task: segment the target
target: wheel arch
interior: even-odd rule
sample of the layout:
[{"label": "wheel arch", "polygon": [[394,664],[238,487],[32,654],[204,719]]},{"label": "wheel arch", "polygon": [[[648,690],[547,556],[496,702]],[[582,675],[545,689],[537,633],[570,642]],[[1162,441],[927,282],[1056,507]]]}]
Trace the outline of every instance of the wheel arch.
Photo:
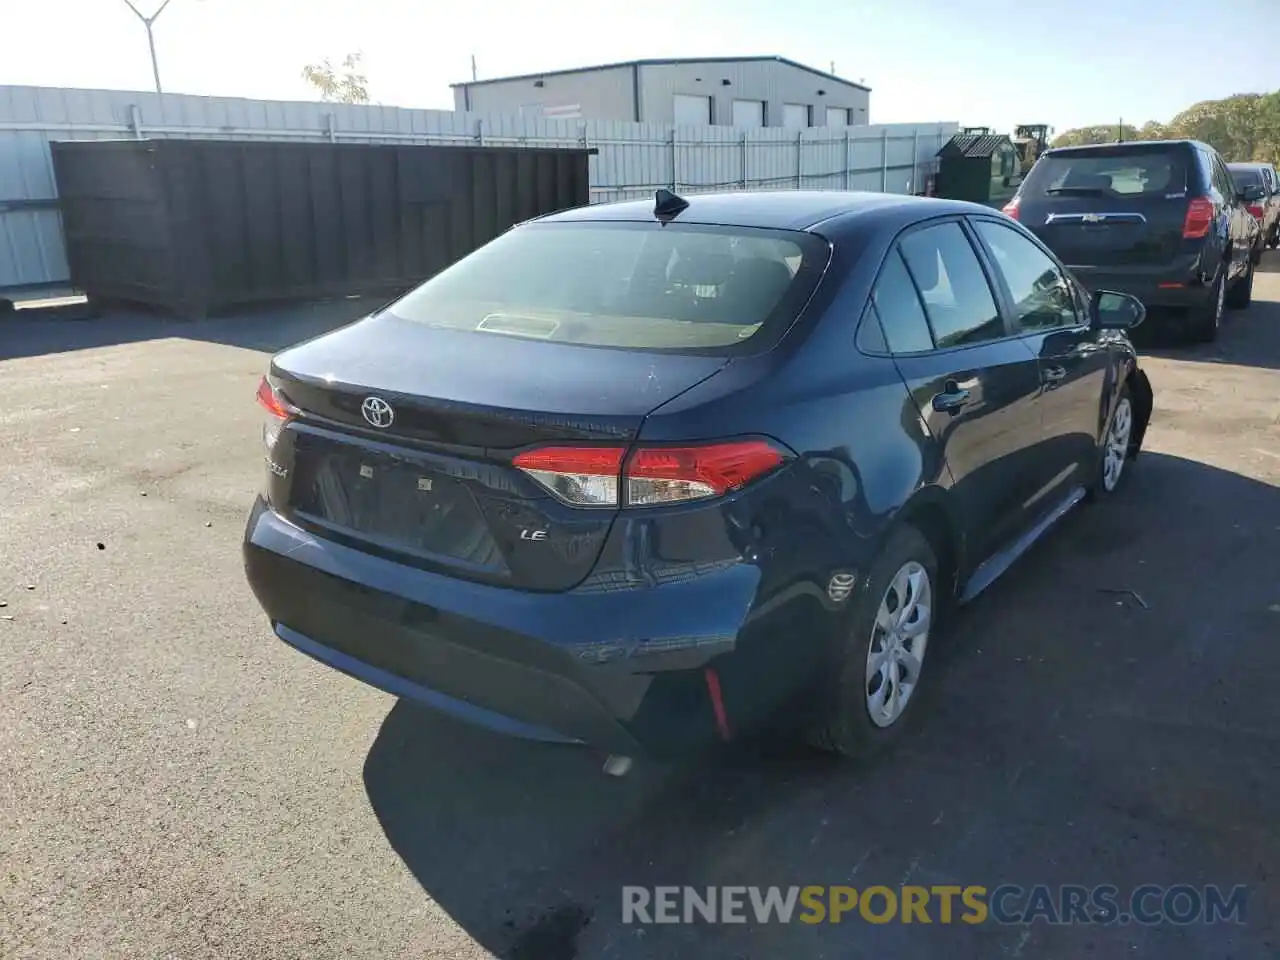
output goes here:
[{"label": "wheel arch", "polygon": [[909,525],[915,528],[929,541],[939,565],[938,573],[940,582],[945,585],[947,595],[952,598],[959,595],[960,580],[966,568],[966,554],[963,528],[944,490],[933,485],[920,488],[897,513],[888,533],[900,525]]},{"label": "wheel arch", "polygon": [[1131,399],[1134,409],[1135,421],[1129,444],[1129,457],[1135,457],[1140,450],[1153,412],[1154,400],[1153,390],[1146,374],[1134,363],[1123,381],[1129,389]]}]

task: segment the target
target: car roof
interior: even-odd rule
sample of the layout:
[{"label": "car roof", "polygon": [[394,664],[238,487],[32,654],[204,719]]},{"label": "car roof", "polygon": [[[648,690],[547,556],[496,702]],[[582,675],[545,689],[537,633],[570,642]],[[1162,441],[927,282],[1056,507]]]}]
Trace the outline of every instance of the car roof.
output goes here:
[{"label": "car roof", "polygon": [[1121,151],[1127,148],[1141,148],[1183,146],[1202,147],[1208,149],[1213,149],[1200,141],[1188,139],[1172,139],[1168,140],[1133,140],[1059,147],[1046,150],[1044,155],[1085,153],[1090,152]]},{"label": "car roof", "polygon": [[[966,202],[874,192],[790,190],[699,194],[683,197],[689,205],[673,218],[674,222],[791,230],[808,230],[826,221],[851,218],[868,226],[887,225],[953,213],[995,213],[992,208]],[[655,199],[648,199],[596,204],[563,211],[538,218],[538,222],[603,221],[655,221]]]},{"label": "car roof", "polygon": [[1233,162],[1227,164],[1228,168],[1234,170],[1259,170],[1272,166],[1272,164],[1263,162]]}]

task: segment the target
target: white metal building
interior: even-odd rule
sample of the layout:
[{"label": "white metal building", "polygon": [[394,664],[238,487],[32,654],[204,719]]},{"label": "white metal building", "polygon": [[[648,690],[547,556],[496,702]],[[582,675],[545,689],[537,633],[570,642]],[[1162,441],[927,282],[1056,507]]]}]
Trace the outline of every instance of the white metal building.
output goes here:
[{"label": "white metal building", "polygon": [[[762,127],[754,129],[621,120],[564,119],[515,113],[412,110],[385,106],[267,101],[141,92],[9,86],[0,85],[0,292],[64,286],[69,278],[49,143],[58,140],[172,138],[361,143],[410,143],[510,147],[589,146],[599,152],[589,158],[592,202],[651,197],[658,186],[689,193],[729,190],[815,189],[917,193],[936,166],[936,153],[960,129],[954,121],[848,126],[843,129]],[[732,113],[732,96],[705,108]],[[668,116],[675,116],[675,93],[668,94]],[[798,97],[759,103],[801,103]]]},{"label": "white metal building", "polygon": [[672,123],[691,126],[721,125],[747,129],[767,127],[800,128],[863,125],[869,123],[869,88],[781,57],[742,57],[717,59],[652,59],[454,84],[455,110],[475,113],[517,115],[545,118]]}]

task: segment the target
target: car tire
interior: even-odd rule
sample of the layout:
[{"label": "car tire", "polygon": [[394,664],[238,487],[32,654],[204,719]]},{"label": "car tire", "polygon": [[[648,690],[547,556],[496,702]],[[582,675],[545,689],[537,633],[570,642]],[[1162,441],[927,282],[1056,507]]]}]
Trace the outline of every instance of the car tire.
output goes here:
[{"label": "car tire", "polygon": [[1193,342],[1206,343],[1216,341],[1219,332],[1225,301],[1225,281],[1226,269],[1225,264],[1212,288],[1205,304],[1194,307],[1188,331]]},{"label": "car tire", "polygon": [[899,739],[916,714],[928,672],[926,661],[936,638],[938,615],[946,604],[936,554],[928,539],[914,527],[903,523],[892,534],[851,601],[831,675],[834,682],[822,701],[823,714],[806,739],[818,749],[852,758],[873,756]]},{"label": "car tire", "polygon": [[1276,225],[1272,230],[1268,242],[1269,246],[1274,249],[1280,246],[1280,225]]},{"label": "car tire", "polygon": [[1133,458],[1133,434],[1136,421],[1136,411],[1128,384],[1122,386],[1114,403],[1099,445],[1098,462],[1093,481],[1088,490],[1090,500],[1096,501],[1114,495],[1123,485],[1130,472],[1130,462]]},{"label": "car tire", "polygon": [[1232,309],[1245,309],[1251,304],[1255,270],[1255,264],[1251,262],[1244,277],[1240,278],[1228,291],[1224,303],[1225,307]]}]

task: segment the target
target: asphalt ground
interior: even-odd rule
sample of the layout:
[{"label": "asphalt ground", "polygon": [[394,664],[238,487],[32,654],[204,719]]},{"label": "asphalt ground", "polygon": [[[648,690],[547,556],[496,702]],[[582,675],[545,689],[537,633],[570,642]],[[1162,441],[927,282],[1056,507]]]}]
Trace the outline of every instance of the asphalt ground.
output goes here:
[{"label": "asphalt ground", "polygon": [[[259,418],[252,394],[270,351],[360,312],[357,302],[182,324],[129,314],[83,321],[25,313],[0,323],[0,701],[0,957],[9,958],[664,958],[1272,958],[1280,955],[1280,700],[1280,274],[1259,274],[1253,307],[1232,315],[1216,346],[1152,346],[1144,361],[1156,392],[1156,416],[1127,488],[1116,500],[1077,511],[958,619],[932,648],[926,722],[894,754],[871,763],[842,763],[780,746],[732,753],[687,770],[639,763],[627,778],[603,777],[595,752],[505,740],[435,716],[319,666],[275,640],[243,580],[239,548],[244,517],[260,481]],[[1244,924],[981,925],[901,923],[632,925],[621,922],[623,885],[901,885],[1249,885]]]}]

